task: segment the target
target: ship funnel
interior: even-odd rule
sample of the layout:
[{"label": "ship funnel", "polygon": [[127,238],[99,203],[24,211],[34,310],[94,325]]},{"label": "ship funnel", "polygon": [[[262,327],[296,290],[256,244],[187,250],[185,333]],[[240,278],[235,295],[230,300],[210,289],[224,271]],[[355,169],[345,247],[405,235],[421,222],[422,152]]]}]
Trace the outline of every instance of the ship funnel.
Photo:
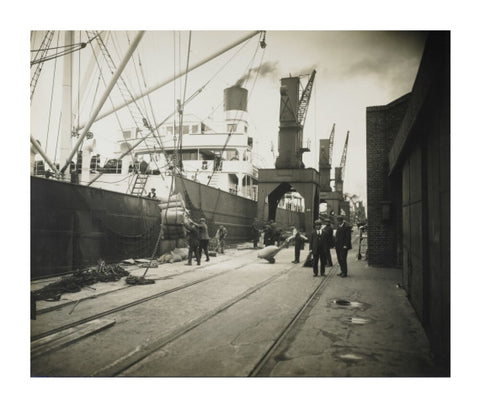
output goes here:
[{"label": "ship funnel", "polygon": [[248,90],[239,86],[232,86],[224,90],[224,111],[227,112],[233,110],[247,112]]}]

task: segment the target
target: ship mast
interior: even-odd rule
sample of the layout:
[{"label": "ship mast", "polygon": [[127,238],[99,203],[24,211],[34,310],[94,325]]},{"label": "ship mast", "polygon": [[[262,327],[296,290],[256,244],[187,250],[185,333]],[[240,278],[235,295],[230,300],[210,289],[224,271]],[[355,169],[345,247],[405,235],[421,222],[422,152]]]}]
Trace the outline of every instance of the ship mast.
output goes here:
[{"label": "ship mast", "polygon": [[83,141],[90,129],[93,124],[96,120],[99,113],[116,83],[120,77],[124,69],[138,45],[143,36],[146,31],[139,31],[137,35],[132,42],[126,54],[120,64],[117,70],[113,76],[110,82],[86,126],[83,128],[82,133],[69,156],[65,161],[64,167],[60,170],[63,173],[69,164],[71,160]]},{"label": "ship mast", "polygon": [[[72,127],[72,80],[73,58],[73,53],[69,51],[63,60],[63,72],[62,95],[62,102],[60,134],[60,141],[59,162],[64,163],[69,156],[72,146],[71,147]],[[66,31],[64,35],[65,37],[65,46],[69,47],[73,44],[74,36],[73,31]],[[67,172],[67,181],[69,178],[71,173]],[[71,158],[67,161],[70,162]]]}]

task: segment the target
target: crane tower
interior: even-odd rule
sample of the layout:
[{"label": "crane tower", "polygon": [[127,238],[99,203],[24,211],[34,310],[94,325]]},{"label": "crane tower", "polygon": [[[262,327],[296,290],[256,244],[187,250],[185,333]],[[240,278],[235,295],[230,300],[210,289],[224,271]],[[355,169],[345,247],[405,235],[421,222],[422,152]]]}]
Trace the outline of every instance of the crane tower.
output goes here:
[{"label": "crane tower", "polygon": [[279,154],[274,165],[278,169],[284,169],[305,168],[302,158],[303,153],[310,150],[303,147],[303,128],[309,103],[316,71],[314,69],[303,92],[300,91],[300,77],[292,77],[282,78],[280,91],[281,95],[280,108],[280,121],[278,143]]},{"label": "crane tower", "polygon": [[340,166],[335,168],[335,190],[340,193],[343,194],[343,186],[345,174],[345,170],[347,154],[349,135],[349,131],[347,131],[347,133],[341,159]]}]

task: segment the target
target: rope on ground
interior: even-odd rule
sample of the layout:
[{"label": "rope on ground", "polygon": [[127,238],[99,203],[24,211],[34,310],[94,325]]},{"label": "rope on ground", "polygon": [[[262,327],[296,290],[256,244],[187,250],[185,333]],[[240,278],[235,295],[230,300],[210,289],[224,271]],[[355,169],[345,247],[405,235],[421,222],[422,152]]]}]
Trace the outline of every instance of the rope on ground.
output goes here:
[{"label": "rope on ground", "polygon": [[83,270],[78,270],[70,276],[63,277],[59,280],[32,292],[32,298],[36,301],[40,300],[51,301],[59,301],[61,297],[64,293],[73,293],[78,292],[84,287],[90,286],[98,282],[107,282],[120,280],[121,278],[130,274],[118,264],[110,265],[106,265],[104,261],[100,260],[96,268]]}]

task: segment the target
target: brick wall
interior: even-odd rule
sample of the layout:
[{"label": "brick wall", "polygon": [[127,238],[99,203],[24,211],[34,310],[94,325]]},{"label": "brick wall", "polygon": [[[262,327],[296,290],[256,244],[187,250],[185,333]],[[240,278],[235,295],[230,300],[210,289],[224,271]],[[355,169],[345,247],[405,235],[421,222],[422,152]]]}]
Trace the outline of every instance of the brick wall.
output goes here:
[{"label": "brick wall", "polygon": [[[450,375],[450,32],[430,32],[412,92],[387,105],[367,108],[367,176],[369,265],[395,265],[395,259],[403,258],[403,283],[409,299],[421,321],[430,340],[431,348],[439,375]],[[382,202],[392,202],[392,216],[389,220],[382,219]]]},{"label": "brick wall", "polygon": [[[392,183],[388,176],[389,168],[388,155],[405,114],[411,94],[407,94],[387,105],[367,107],[366,130],[367,164],[367,199],[368,205],[367,209],[368,229],[368,260],[371,265],[393,266],[401,264],[401,259],[398,246],[396,230],[398,226],[398,211],[396,198],[402,192],[398,191],[398,183]],[[388,206],[389,212],[388,220],[384,210]]]}]

